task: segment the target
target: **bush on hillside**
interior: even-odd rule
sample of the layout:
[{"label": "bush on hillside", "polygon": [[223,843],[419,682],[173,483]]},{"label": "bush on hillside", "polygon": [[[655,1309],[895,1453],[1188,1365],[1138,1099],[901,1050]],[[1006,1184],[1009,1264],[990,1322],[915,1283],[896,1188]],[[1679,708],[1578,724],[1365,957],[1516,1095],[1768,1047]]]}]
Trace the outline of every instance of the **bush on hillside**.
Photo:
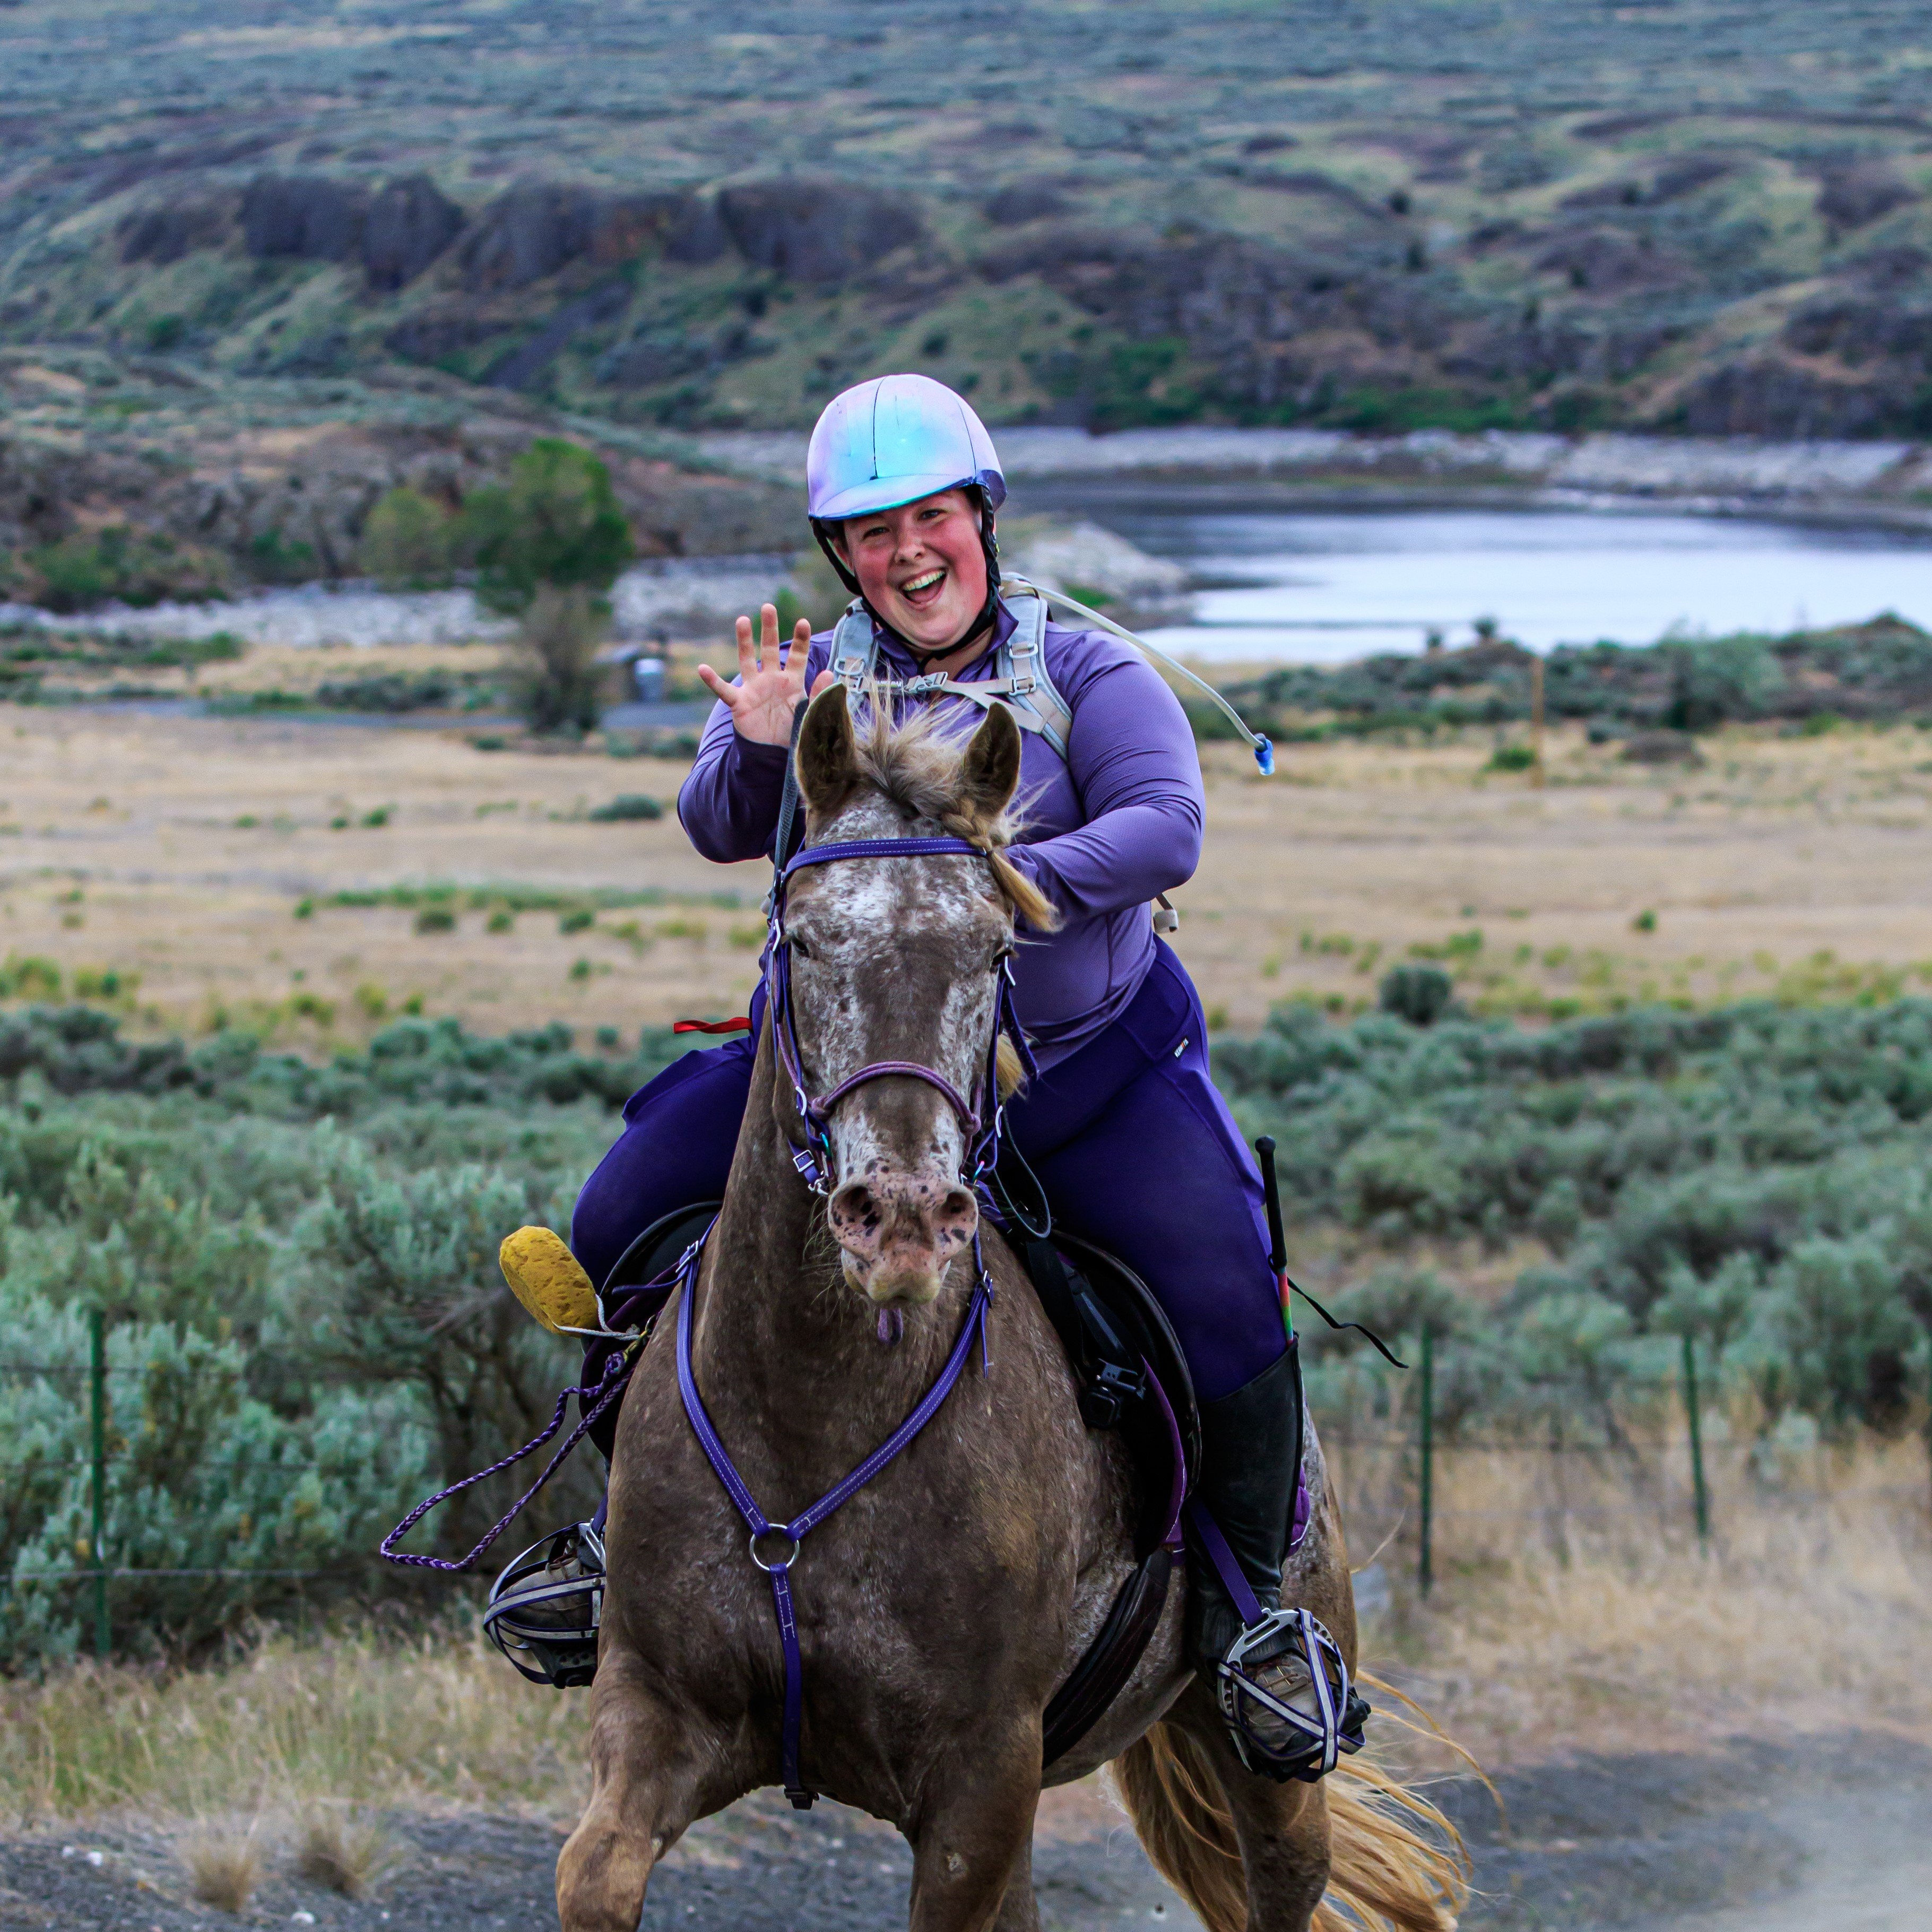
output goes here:
[{"label": "bush on hillside", "polygon": [[443,505],[406,485],[391,488],[374,505],[364,524],[358,555],[362,568],[391,590],[418,590],[447,583],[460,558],[462,536],[458,518]]},{"label": "bush on hillside", "polygon": [[226,568],[213,553],[124,526],[112,526],[89,533],[78,533],[28,551],[23,575],[28,600],[57,613],[79,612],[112,602],[142,608],[166,601],[201,602],[223,596],[228,586]]}]

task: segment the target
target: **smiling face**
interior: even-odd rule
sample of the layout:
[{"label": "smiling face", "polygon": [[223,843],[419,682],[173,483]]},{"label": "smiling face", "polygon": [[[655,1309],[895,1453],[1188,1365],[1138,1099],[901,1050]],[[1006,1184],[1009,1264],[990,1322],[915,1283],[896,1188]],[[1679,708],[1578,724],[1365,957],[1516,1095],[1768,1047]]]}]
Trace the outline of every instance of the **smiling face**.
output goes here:
[{"label": "smiling face", "polygon": [[922,652],[940,652],[962,641],[985,605],[988,580],[977,508],[966,490],[950,489],[902,506],[844,520],[837,544],[871,607],[897,634]]}]

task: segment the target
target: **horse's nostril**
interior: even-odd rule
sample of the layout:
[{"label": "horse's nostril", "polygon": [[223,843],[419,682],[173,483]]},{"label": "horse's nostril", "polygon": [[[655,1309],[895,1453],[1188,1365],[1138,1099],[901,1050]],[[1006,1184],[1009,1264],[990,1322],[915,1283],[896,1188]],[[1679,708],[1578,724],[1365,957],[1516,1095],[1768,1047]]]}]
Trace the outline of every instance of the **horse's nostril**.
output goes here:
[{"label": "horse's nostril", "polygon": [[976,1213],[976,1202],[971,1193],[962,1188],[955,1188],[948,1193],[941,1206],[940,1218],[944,1223],[956,1223],[974,1216]]},{"label": "horse's nostril", "polygon": [[861,1184],[852,1184],[838,1191],[833,1198],[832,1210],[835,1218],[842,1222],[868,1224],[876,1223],[879,1210],[871,1191]]}]

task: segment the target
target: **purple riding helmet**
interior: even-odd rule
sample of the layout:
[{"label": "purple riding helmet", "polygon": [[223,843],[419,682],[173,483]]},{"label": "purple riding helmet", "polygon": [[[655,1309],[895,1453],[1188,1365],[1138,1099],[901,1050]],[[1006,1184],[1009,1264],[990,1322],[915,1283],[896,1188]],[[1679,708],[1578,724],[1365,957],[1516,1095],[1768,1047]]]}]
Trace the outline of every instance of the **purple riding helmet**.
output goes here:
[{"label": "purple riding helmet", "polygon": [[1004,478],[991,436],[970,404],[944,385],[923,375],[908,373],[872,379],[838,394],[825,407],[812,434],[807,455],[808,513],[815,538],[843,582],[856,594],[860,586],[831,542],[837,526],[846,519],[902,506],[949,489],[964,488],[973,494],[980,508],[981,536],[988,565],[988,601],[974,623],[975,630],[994,613],[1000,584],[994,514],[1007,494]]}]

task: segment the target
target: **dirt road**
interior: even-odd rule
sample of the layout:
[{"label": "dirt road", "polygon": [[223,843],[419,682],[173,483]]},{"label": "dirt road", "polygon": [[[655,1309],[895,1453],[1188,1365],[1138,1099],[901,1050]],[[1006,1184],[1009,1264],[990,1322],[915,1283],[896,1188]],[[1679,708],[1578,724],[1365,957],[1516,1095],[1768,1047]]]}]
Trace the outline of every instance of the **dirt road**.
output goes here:
[{"label": "dirt road", "polygon": [[[1919,1932],[1932,1918],[1932,1750],[1881,1734],[1844,1733],[1796,1745],[1732,1739],[1704,1754],[1580,1757],[1508,1772],[1497,1780],[1509,1816],[1506,1828],[1481,1786],[1466,1780],[1438,1790],[1471,1844],[1478,1890],[1462,1924],[1471,1932]],[[655,1878],[640,1932],[890,1932],[904,1924],[910,1856],[892,1828],[829,1803],[800,1816],[770,1792],[694,1828]],[[560,1830],[538,1822],[475,1815],[395,1815],[388,1826],[407,1848],[408,1863],[374,1898],[356,1903],[278,1873],[272,1840],[262,1840],[268,1878],[245,1921],[378,1932],[386,1926],[437,1932],[540,1932],[556,1923],[550,1888]],[[232,1921],[190,1898],[170,1834],[123,1827],[43,1831],[0,1844],[0,1928],[5,1932],[182,1932]],[[1190,1925],[1187,1911],[1147,1866],[1124,1821],[1091,1784],[1048,1798],[1036,1838],[1036,1880],[1048,1932],[1100,1932],[1130,1924]]]}]

